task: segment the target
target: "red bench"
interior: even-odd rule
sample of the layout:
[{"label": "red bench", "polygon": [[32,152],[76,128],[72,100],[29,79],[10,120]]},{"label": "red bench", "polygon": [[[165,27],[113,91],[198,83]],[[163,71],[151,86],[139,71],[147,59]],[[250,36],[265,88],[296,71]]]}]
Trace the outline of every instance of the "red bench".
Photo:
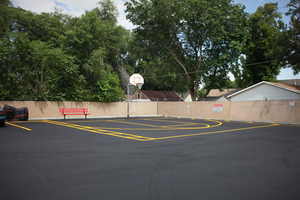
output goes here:
[{"label": "red bench", "polygon": [[86,116],[90,113],[88,113],[88,109],[86,108],[59,108],[59,112],[60,112],[64,115],[64,119],[66,119],[66,115],[85,115],[85,119],[88,117]]}]

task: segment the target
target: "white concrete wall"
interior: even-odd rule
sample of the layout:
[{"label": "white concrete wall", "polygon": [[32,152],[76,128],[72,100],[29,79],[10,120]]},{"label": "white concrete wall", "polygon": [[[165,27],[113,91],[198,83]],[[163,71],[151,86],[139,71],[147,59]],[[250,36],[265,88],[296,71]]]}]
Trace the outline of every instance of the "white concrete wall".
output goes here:
[{"label": "white concrete wall", "polygon": [[245,101],[272,100],[299,100],[300,98],[300,94],[294,93],[296,92],[289,91],[285,89],[279,88],[278,87],[266,84],[263,84],[238,94],[235,96],[231,97],[230,101]]}]

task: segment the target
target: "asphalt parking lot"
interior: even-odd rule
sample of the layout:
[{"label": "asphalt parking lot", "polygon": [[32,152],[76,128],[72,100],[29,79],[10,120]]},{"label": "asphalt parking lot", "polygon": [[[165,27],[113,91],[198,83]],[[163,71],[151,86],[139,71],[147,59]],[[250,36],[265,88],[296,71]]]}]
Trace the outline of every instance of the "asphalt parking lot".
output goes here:
[{"label": "asphalt parking lot", "polygon": [[116,199],[179,200],[220,199],[279,200],[300,199],[300,126],[266,123],[236,122],[212,120],[161,118],[138,118],[134,119],[109,119],[69,120],[62,121],[52,120],[21,122],[10,122],[6,127],[0,128],[0,199],[7,200],[47,200],[72,199],[105,200]]}]

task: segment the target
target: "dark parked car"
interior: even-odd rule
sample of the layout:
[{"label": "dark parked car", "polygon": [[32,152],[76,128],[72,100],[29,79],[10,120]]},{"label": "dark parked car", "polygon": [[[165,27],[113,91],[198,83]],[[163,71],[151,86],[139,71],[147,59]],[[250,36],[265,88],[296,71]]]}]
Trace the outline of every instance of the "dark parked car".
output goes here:
[{"label": "dark parked car", "polygon": [[20,121],[27,121],[29,117],[29,115],[28,108],[26,107],[16,108],[12,106],[6,105],[5,104],[3,108],[0,107],[0,126],[4,126],[5,125],[5,121],[19,120]]},{"label": "dark parked car", "polygon": [[6,115],[4,110],[1,106],[0,109],[0,126],[4,126],[5,125]]},{"label": "dark parked car", "polygon": [[28,108],[26,107],[16,108],[12,106],[6,105],[4,105],[3,109],[6,115],[6,120],[10,121],[13,120],[27,121],[29,116]]}]

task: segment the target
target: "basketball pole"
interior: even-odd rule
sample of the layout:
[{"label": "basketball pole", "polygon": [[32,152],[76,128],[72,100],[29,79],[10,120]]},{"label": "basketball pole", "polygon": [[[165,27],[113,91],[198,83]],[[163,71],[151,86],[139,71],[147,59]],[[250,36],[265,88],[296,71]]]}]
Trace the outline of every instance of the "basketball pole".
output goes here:
[{"label": "basketball pole", "polygon": [[127,85],[127,118],[128,120],[130,116],[129,113],[129,82]]},{"label": "basketball pole", "polygon": [[127,102],[127,118],[131,117],[130,116],[130,110],[129,103],[130,105],[129,98],[129,85],[135,85],[133,86],[138,87],[138,101],[140,98],[140,92],[141,88],[144,83],[144,79],[140,74],[136,73],[132,74],[129,78],[129,82],[127,86],[127,96],[128,94]]}]

